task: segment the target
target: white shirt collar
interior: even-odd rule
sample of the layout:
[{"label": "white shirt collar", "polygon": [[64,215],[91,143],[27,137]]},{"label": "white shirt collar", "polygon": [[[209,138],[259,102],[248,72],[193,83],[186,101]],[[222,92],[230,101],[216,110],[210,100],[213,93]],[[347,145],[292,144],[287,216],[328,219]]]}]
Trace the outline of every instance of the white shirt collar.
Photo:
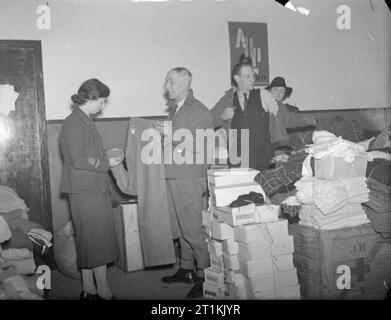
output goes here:
[{"label": "white shirt collar", "polygon": [[177,110],[183,105],[186,99],[186,97],[181,100],[182,101],[177,102],[177,106],[178,106]]}]

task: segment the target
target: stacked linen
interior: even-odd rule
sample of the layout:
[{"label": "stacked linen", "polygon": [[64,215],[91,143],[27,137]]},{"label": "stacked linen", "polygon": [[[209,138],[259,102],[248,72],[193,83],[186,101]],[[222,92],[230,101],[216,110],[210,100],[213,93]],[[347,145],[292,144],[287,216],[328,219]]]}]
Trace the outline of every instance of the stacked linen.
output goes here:
[{"label": "stacked linen", "polygon": [[303,204],[300,213],[300,223],[315,227],[321,229],[331,229],[354,226],[367,223],[369,222],[361,204],[369,201],[369,190],[367,187],[365,177],[350,177],[335,179],[320,179],[313,177],[304,177],[295,184],[297,191],[296,197],[299,202]]},{"label": "stacked linen", "polygon": [[329,229],[336,229],[355,226],[368,223],[369,222],[366,215],[364,210],[360,204],[348,204],[341,209],[336,211],[329,215],[325,215],[314,205],[303,205],[299,214],[300,218],[300,224],[311,226],[315,227],[315,228],[324,230]]},{"label": "stacked linen", "polygon": [[370,177],[368,179],[368,186],[370,190],[369,198],[369,202],[364,204],[366,213],[374,228],[378,232],[382,235],[382,237],[387,239],[391,238],[391,186],[386,185]]},{"label": "stacked linen", "polygon": [[15,191],[13,189],[3,185],[0,185],[0,212],[3,213],[7,213],[16,210],[23,210],[21,211],[26,212],[29,210],[25,203],[25,201],[19,197]]},{"label": "stacked linen", "polygon": [[315,158],[314,164],[315,174],[316,178],[327,179],[360,176],[365,176],[368,161],[368,157],[365,151],[365,146],[342,139],[342,137],[337,137],[332,133],[325,131],[315,131],[313,134],[313,138],[314,144],[309,145],[305,150],[308,154],[303,163],[302,172],[302,176],[313,176],[311,164],[311,158]]},{"label": "stacked linen", "polygon": [[21,249],[17,249],[13,248],[14,249],[6,249],[1,252],[1,256],[5,261],[7,263],[15,267],[18,274],[23,275],[33,274],[35,272],[36,266],[33,256],[33,252],[25,248]]},{"label": "stacked linen", "polygon": [[[366,177],[367,157],[364,151],[365,146],[351,142],[338,137],[327,131],[314,131],[313,136],[314,144],[308,146],[306,150],[309,154],[303,164],[303,178],[295,183],[297,190],[296,198],[302,205],[300,215],[300,224],[308,225],[320,229],[335,229],[360,225],[369,222],[364,210],[362,209],[361,204],[369,201],[369,190],[366,183]],[[315,172],[313,177],[311,167],[309,163],[313,156],[315,159]]]},{"label": "stacked linen", "polygon": [[262,223],[246,225],[235,227],[235,239],[239,244],[238,256],[239,256],[240,271],[244,279],[244,283],[249,299],[300,299],[300,288],[296,270],[293,264],[293,252],[294,250],[293,237],[288,235],[288,224],[286,219],[280,219],[279,220]]}]

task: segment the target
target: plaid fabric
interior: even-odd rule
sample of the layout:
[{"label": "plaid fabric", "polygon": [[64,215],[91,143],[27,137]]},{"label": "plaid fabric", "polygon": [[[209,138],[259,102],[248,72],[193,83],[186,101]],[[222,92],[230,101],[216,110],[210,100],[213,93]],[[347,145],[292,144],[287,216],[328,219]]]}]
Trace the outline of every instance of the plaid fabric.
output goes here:
[{"label": "plaid fabric", "polygon": [[255,177],[255,181],[260,184],[267,195],[271,196],[275,193],[281,189],[286,188],[286,192],[289,192],[291,190],[290,185],[291,185],[302,177],[301,170],[302,172],[302,164],[307,154],[304,152],[300,152],[300,153],[291,157],[288,162],[274,169],[264,170],[262,171]]}]

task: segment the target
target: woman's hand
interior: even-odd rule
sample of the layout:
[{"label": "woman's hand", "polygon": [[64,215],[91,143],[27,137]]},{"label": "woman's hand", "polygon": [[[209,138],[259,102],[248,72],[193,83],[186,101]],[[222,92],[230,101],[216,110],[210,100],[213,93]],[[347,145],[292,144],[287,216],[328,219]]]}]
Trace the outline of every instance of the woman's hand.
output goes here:
[{"label": "woman's hand", "polygon": [[124,152],[122,149],[118,148],[113,148],[106,151],[107,159],[108,157],[110,167],[112,168],[117,166],[122,163],[122,162],[124,159]]},{"label": "woman's hand", "polygon": [[98,168],[100,164],[100,162],[99,158],[89,157],[88,156],[88,160],[89,164],[90,164],[96,168]]}]

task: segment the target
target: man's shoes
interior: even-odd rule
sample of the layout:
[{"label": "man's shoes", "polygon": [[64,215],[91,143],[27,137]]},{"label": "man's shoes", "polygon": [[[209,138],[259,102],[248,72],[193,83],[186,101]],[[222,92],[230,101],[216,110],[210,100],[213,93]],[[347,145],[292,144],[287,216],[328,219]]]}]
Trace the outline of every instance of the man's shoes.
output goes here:
[{"label": "man's shoes", "polygon": [[84,291],[82,291],[80,295],[80,300],[96,300],[96,294],[91,294]]},{"label": "man's shoes", "polygon": [[194,285],[187,295],[188,300],[189,299],[193,299],[203,297],[203,284],[205,280],[203,277],[197,277],[196,281]]},{"label": "man's shoes", "polygon": [[196,278],[195,272],[191,269],[187,269],[179,268],[177,272],[174,275],[170,276],[165,276],[160,279],[164,283],[176,283],[174,282],[194,283]]},{"label": "man's shoes", "polygon": [[96,294],[94,300],[117,300],[115,296],[114,295],[109,298],[105,298],[101,296],[98,294]]}]

